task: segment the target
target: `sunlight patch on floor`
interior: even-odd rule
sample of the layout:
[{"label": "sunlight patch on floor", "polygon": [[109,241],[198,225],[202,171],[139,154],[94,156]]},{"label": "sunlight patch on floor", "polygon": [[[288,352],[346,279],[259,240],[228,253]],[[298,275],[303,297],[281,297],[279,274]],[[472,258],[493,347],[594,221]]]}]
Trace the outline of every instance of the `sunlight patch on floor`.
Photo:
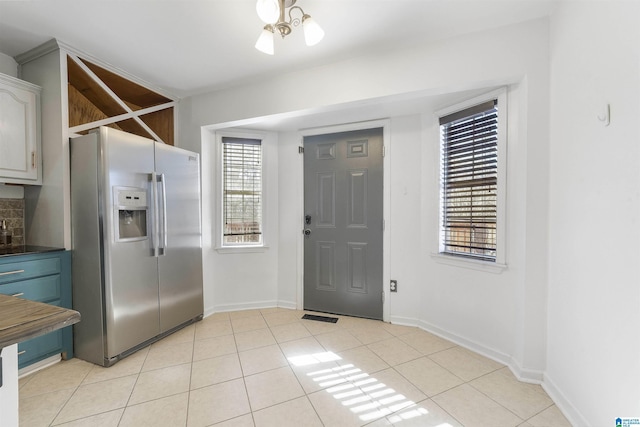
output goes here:
[{"label": "sunlight patch on floor", "polygon": [[[345,407],[355,414],[363,421],[370,421],[388,416],[391,423],[397,424],[423,416],[429,413],[426,409],[418,406],[402,394],[380,382],[352,364],[332,366],[306,373],[310,377],[322,387]],[[332,352],[324,352],[288,358],[290,362],[297,367],[334,362],[342,360],[339,356]],[[429,427],[452,427],[447,422]]]}]

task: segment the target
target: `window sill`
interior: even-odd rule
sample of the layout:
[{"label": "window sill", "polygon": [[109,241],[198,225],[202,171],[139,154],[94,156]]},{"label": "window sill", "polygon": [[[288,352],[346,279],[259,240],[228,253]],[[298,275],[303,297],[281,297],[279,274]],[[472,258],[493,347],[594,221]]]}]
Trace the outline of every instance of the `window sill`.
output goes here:
[{"label": "window sill", "polygon": [[261,253],[266,251],[270,248],[268,246],[260,245],[254,246],[236,246],[216,247],[215,249],[218,253],[223,254],[230,254],[251,253]]},{"label": "window sill", "polygon": [[435,261],[441,264],[449,265],[453,266],[498,274],[502,273],[503,271],[507,269],[507,265],[493,262],[464,258],[453,255],[449,255],[438,253],[432,253],[431,256]]}]

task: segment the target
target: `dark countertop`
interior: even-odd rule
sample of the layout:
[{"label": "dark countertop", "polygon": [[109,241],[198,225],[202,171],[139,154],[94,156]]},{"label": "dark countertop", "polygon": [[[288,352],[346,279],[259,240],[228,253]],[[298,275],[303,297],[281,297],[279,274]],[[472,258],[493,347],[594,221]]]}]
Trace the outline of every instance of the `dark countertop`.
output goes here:
[{"label": "dark countertop", "polygon": [[59,307],[52,305],[0,294],[0,349],[7,346],[39,336],[76,323],[80,321],[80,313],[74,310]]},{"label": "dark countertop", "polygon": [[26,245],[21,245],[19,246],[14,246],[6,248],[0,248],[0,257],[20,255],[42,253],[60,251],[66,250],[63,248],[42,246]]}]

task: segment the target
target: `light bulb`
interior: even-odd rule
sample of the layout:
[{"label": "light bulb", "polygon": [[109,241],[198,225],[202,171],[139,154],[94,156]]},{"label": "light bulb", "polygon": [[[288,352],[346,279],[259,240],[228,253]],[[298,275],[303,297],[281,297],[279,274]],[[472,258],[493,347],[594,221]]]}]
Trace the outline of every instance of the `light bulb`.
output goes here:
[{"label": "light bulb", "polygon": [[308,15],[304,15],[302,23],[304,32],[305,40],[307,46],[312,46],[318,43],[322,40],[324,36],[324,32],[314,19]]},{"label": "light bulb", "polygon": [[270,25],[266,25],[262,31],[255,45],[256,49],[262,52],[270,55],[274,55],[274,42],[273,29]]},{"label": "light bulb", "polygon": [[257,0],[256,6],[256,10],[259,17],[264,23],[271,24],[277,22],[280,14],[278,0]]}]

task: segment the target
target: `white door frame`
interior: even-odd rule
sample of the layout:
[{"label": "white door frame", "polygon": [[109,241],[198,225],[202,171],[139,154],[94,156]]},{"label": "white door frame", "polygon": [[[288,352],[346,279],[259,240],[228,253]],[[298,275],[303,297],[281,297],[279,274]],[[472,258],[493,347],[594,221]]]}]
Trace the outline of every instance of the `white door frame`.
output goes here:
[{"label": "white door frame", "polygon": [[[390,190],[390,156],[391,152],[390,143],[390,119],[377,120],[310,129],[299,130],[300,146],[304,146],[304,137],[310,136],[377,128],[383,128],[383,147],[384,151],[383,166],[384,179],[383,184],[383,217],[385,226],[383,233],[383,291],[384,295],[383,310],[383,321],[389,322],[389,290],[387,285],[390,280]],[[300,232],[297,242],[297,281],[296,304],[298,310],[302,310],[304,305],[304,237],[302,233],[304,226],[304,158],[300,154],[298,166],[299,170],[297,190],[299,202],[298,208],[299,218],[298,228]]]}]

